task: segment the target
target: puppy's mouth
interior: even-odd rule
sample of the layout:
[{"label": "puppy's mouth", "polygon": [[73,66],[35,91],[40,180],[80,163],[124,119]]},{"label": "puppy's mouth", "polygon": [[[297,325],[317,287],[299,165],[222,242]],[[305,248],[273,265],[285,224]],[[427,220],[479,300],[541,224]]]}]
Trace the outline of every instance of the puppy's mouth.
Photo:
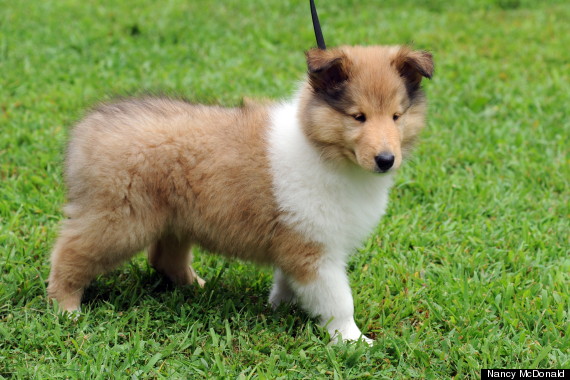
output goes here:
[{"label": "puppy's mouth", "polygon": [[394,171],[392,169],[384,170],[381,169],[377,167],[374,169],[374,173],[381,175]]}]

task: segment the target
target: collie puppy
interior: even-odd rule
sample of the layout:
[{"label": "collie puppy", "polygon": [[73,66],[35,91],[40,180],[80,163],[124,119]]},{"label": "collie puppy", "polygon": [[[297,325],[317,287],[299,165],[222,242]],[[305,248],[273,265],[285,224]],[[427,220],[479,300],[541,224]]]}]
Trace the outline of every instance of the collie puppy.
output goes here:
[{"label": "collie puppy", "polygon": [[185,101],[161,97],[133,98],[100,105],[75,126],[70,137],[65,169],[68,198],[60,234],[52,254],[48,293],[66,311],[78,310],[84,289],[97,276],[111,270],[146,247],[151,265],[177,284],[205,284],[192,267],[191,246],[195,244],[226,256],[274,266],[275,272],[269,301],[273,308],[284,302],[296,302],[338,339],[369,341],[355,324],[353,300],[346,271],[348,257],[374,229],[386,208],[393,173],[398,169],[424,124],[426,105],[420,84],[423,77],[431,78],[433,70],[432,56],[427,52],[399,46],[345,47],[326,50],[312,49],[306,53],[308,74],[291,101],[273,104],[249,102],[240,109],[191,104]]}]

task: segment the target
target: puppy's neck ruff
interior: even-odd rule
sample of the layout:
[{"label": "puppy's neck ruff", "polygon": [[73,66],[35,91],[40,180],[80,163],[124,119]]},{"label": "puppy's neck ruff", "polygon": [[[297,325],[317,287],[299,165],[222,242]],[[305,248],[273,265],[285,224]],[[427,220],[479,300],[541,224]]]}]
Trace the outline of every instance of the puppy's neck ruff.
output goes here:
[{"label": "puppy's neck ruff", "polygon": [[307,239],[324,245],[329,253],[344,260],[374,229],[386,208],[389,190],[393,182],[391,173],[380,175],[364,171],[358,166],[349,164],[343,167],[325,160],[316,146],[310,142],[303,130],[299,115],[300,96],[299,92],[292,101],[281,104],[272,109],[267,144],[274,195],[278,205],[282,221],[304,235]]}]

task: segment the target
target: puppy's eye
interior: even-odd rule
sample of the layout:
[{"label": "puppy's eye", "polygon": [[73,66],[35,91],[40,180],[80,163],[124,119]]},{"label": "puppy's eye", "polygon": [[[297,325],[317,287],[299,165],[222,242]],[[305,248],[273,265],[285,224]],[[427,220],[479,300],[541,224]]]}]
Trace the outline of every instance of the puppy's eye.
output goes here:
[{"label": "puppy's eye", "polygon": [[358,121],[362,123],[364,123],[366,121],[366,117],[365,115],[361,113],[357,113],[357,114],[352,115],[353,118]]},{"label": "puppy's eye", "polygon": [[401,117],[401,114],[397,113],[393,115],[393,120],[396,121]]}]

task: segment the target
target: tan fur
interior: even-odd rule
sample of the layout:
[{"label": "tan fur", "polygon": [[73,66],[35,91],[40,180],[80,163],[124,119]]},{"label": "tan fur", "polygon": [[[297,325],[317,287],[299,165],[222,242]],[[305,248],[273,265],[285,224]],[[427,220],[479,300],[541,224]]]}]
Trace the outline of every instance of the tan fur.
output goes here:
[{"label": "tan fur", "polygon": [[64,309],[77,309],[84,288],[94,277],[110,270],[139,251],[150,246],[150,263],[177,283],[190,283],[199,279],[191,267],[185,268],[191,262],[190,245],[195,242],[212,251],[261,263],[277,263],[301,281],[307,281],[314,271],[313,264],[320,251],[314,244],[309,243],[278,221],[278,211],[273,198],[264,141],[268,110],[261,106],[230,109],[192,105],[182,101],[162,98],[128,100],[101,106],[74,128],[67,157],[66,177],[69,190],[65,221],[52,255],[52,267],[48,290],[50,297],[57,299]]},{"label": "tan fur", "polygon": [[[93,278],[112,269],[142,249],[148,248],[150,264],[178,284],[203,283],[191,266],[191,245],[197,244],[213,252],[265,264],[275,264],[299,283],[308,283],[314,278],[323,248],[283,223],[273,193],[266,145],[269,105],[245,100],[243,108],[226,108],[190,104],[180,100],[146,97],[101,105],[77,125],[72,132],[66,159],[66,180],[68,187],[68,202],[60,235],[53,250],[48,292],[66,310],[78,309],[84,288]],[[416,75],[409,63],[428,58],[422,54],[393,47],[343,47],[325,51],[312,50],[307,53],[309,79],[302,91],[299,115],[308,137],[321,150],[323,157],[374,171],[374,156],[385,149],[394,152],[397,168],[424,123],[425,104],[421,94],[412,101],[406,89],[406,75]],[[361,124],[350,116],[359,112],[367,113],[367,123]],[[403,113],[397,124],[392,119],[393,113]],[[320,97],[316,88],[329,92]]]}]

